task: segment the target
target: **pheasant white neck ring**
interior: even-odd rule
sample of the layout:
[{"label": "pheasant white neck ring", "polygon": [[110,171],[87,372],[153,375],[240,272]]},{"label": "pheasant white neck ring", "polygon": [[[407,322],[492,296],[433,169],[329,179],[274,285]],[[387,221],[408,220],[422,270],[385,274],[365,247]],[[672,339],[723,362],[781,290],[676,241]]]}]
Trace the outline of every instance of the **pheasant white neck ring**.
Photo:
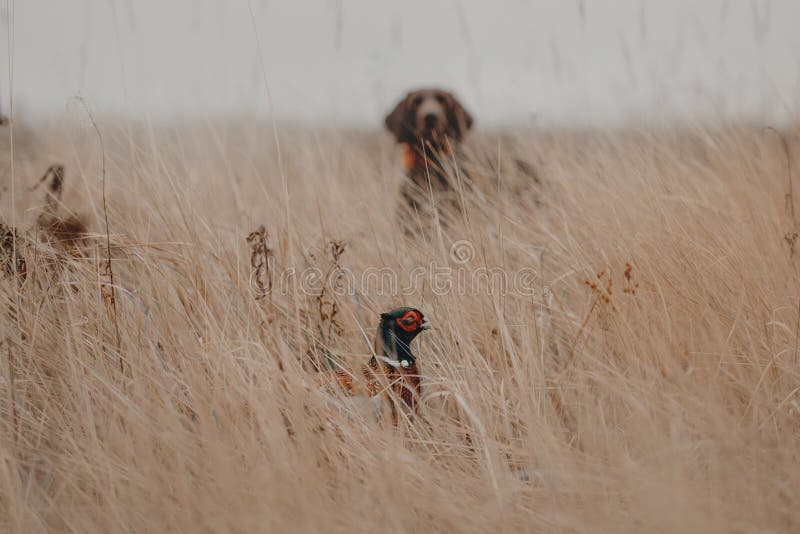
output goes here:
[{"label": "pheasant white neck ring", "polygon": [[395,360],[383,355],[377,355],[376,357],[388,365],[395,368],[399,367],[406,368],[413,364],[413,363],[406,359],[399,360]]}]

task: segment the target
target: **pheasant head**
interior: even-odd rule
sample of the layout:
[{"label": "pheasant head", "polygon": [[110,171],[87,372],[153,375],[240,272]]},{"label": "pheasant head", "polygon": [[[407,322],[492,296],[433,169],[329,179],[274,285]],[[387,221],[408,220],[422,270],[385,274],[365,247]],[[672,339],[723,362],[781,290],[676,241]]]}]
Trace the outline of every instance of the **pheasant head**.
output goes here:
[{"label": "pheasant head", "polygon": [[410,344],[417,335],[430,327],[422,312],[414,308],[400,307],[381,314],[375,345],[375,353],[377,357],[389,366],[407,368],[413,366],[416,359],[411,350]]}]

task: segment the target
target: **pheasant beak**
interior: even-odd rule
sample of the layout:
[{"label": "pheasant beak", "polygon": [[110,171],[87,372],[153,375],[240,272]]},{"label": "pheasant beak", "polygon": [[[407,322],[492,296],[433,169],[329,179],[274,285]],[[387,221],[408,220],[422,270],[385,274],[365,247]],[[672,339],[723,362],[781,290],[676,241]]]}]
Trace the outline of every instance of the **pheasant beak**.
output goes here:
[{"label": "pheasant beak", "polygon": [[426,319],[419,325],[420,330],[427,330],[431,328],[431,326],[427,319]]}]

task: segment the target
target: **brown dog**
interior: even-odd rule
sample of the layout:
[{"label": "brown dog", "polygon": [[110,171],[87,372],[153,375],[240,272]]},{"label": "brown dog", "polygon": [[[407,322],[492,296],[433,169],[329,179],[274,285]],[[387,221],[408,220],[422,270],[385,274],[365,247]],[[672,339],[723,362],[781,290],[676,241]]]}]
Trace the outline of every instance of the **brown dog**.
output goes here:
[{"label": "brown dog", "polygon": [[474,120],[452,93],[438,89],[432,88],[412,91],[405,96],[385,119],[385,125],[403,149],[405,171],[410,183],[404,184],[402,193],[407,204],[415,210],[419,207],[418,202],[429,190],[446,191],[451,189],[447,171],[449,165],[447,156],[452,156],[472,126]]}]

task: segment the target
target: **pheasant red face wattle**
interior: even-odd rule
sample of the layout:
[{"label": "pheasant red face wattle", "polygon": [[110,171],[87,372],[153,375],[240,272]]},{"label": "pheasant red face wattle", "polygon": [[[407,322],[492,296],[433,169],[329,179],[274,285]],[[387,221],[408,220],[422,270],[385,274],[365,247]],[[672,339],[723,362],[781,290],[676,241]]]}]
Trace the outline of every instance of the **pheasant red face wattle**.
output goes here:
[{"label": "pheasant red face wattle", "polygon": [[405,313],[403,316],[396,319],[398,326],[403,330],[407,332],[412,332],[426,328],[422,327],[425,323],[420,313],[416,311],[412,310]]}]

